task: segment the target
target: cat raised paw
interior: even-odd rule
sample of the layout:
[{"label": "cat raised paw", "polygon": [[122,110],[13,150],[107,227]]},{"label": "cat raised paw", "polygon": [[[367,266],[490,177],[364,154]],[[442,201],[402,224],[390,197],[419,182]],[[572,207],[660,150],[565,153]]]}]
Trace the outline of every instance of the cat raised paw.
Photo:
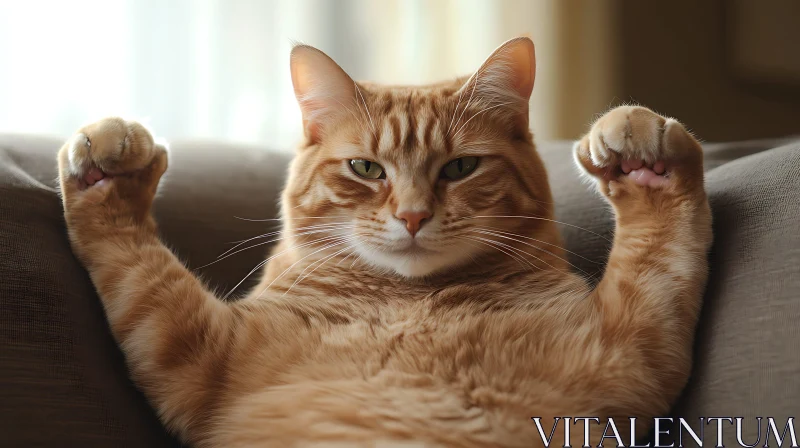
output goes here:
[{"label": "cat raised paw", "polygon": [[160,153],[165,152],[165,148],[156,145],[152,136],[140,123],[115,117],[109,117],[85,126],[78,131],[62,149],[62,156],[66,156],[66,167],[70,175],[78,180],[83,188],[90,186],[106,178],[142,170],[152,162]]},{"label": "cat raised paw", "polygon": [[164,145],[157,144],[149,131],[140,123],[115,117],[106,118],[83,127],[64,144],[58,155],[59,172],[64,202],[67,212],[83,203],[95,204],[99,202],[113,201],[128,204],[121,209],[137,209],[139,215],[148,212],[160,178],[167,168],[167,151]]},{"label": "cat raised paw", "polygon": [[635,106],[621,106],[610,111],[597,120],[588,134],[575,145],[574,155],[579,168],[597,179],[601,192],[609,196],[623,185],[612,185],[615,181],[620,184],[654,188],[666,188],[674,184],[696,183],[691,180],[702,179],[702,151],[700,146],[679,122],[659,115],[647,108]]}]

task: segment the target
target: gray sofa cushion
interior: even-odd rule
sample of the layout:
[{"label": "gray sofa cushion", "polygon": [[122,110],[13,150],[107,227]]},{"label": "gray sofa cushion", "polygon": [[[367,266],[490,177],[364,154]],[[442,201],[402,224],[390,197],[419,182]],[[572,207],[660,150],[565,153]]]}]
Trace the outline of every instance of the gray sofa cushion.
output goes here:
[{"label": "gray sofa cushion", "polygon": [[[794,143],[730,162],[709,172],[706,181],[714,216],[715,241],[710,258],[711,274],[697,336],[696,355],[693,377],[675,414],[695,423],[699,417],[737,416],[746,418],[742,439],[750,445],[758,439],[757,416],[774,417],[781,432],[789,416],[798,417],[800,407],[800,143]],[[735,429],[729,425],[724,433],[724,446],[738,446]],[[707,432],[715,429],[713,424],[705,428]]]},{"label": "gray sofa cushion", "polygon": [[[141,394],[128,381],[122,357],[108,331],[99,301],[87,276],[70,253],[55,187],[55,156],[60,140],[19,136],[0,136],[0,308],[0,444],[11,446],[170,446],[177,443],[165,434]],[[716,240],[712,257],[712,274],[698,338],[696,372],[676,415],[786,415],[800,400],[794,377],[800,372],[800,361],[793,353],[797,339],[799,275],[797,215],[800,206],[799,143],[769,150],[783,142],[765,141],[707,146],[708,187],[714,212]],[[172,146],[171,166],[159,192],[155,208],[164,240],[216,289],[227,289],[238,282],[266,254],[266,247],[249,250],[200,270],[235,242],[272,230],[275,223],[244,221],[237,217],[260,219],[273,217],[288,156],[262,149],[176,141]],[[540,151],[548,166],[560,220],[587,230],[562,225],[567,248],[583,256],[570,260],[587,272],[600,273],[609,249],[605,240],[612,232],[611,214],[603,201],[578,180],[571,162],[570,143],[540,144]]]}]

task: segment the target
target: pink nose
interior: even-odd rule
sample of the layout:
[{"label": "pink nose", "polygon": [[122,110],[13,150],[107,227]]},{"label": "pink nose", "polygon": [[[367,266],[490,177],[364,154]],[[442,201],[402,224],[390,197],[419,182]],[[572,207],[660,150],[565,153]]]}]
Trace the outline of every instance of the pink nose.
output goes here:
[{"label": "pink nose", "polygon": [[424,222],[432,216],[430,212],[424,211],[405,211],[395,214],[397,218],[406,222],[406,227],[409,233],[414,237]]}]

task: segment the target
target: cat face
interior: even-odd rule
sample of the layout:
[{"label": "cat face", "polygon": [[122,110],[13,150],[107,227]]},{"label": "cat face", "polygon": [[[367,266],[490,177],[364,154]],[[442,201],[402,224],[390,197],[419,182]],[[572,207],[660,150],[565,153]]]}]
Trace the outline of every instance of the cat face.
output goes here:
[{"label": "cat face", "polygon": [[404,276],[425,276],[480,261],[487,251],[502,251],[503,238],[515,239],[535,233],[536,221],[507,217],[513,216],[551,217],[550,196],[544,169],[534,148],[528,128],[527,102],[533,85],[533,45],[528,39],[517,39],[504,45],[470,78],[424,87],[384,87],[353,82],[331,59],[311,47],[296,47],[292,59],[293,80],[304,118],[306,140],[292,164],[283,203],[285,226],[295,245],[304,247],[302,252],[349,253],[372,266]]}]

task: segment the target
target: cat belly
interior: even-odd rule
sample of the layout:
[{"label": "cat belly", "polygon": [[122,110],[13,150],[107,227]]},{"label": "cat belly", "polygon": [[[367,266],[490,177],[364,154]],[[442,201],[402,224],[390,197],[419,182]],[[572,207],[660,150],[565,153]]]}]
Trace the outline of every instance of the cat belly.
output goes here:
[{"label": "cat belly", "polygon": [[[333,443],[384,442],[379,446],[407,446],[408,441],[417,441],[413,446],[535,446],[538,436],[521,398],[493,389],[488,385],[479,386],[470,392],[429,375],[412,374],[388,369],[372,377],[293,383],[270,387],[238,400],[224,422],[227,435],[217,446],[232,446],[265,443],[269,446],[293,446],[318,443],[323,447]],[[492,405],[481,407],[474,401],[475,397]]]},{"label": "cat belly", "polygon": [[219,440],[219,446],[233,446],[266,441],[277,446],[293,446],[300,441],[310,444],[350,443],[381,440],[391,447],[390,441],[426,441],[422,446],[534,446],[540,439],[529,417],[541,414],[543,400],[558,400],[559,396],[548,383],[539,379],[538,362],[530,362],[530,350],[536,342],[529,336],[515,342],[508,334],[491,332],[492,315],[471,320],[458,313],[447,316],[410,312],[401,318],[384,324],[355,323],[335,326],[315,336],[316,347],[305,354],[304,359],[268,385],[238,398],[219,414],[227,416],[218,427],[225,428],[225,438]]}]

